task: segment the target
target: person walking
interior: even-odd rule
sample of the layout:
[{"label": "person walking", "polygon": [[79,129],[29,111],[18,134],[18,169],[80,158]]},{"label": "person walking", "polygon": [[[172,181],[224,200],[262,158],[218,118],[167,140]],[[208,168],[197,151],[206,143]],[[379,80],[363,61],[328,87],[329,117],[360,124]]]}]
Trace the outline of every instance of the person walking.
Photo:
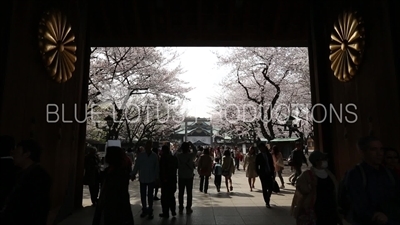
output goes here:
[{"label": "person walking", "polygon": [[[158,183],[156,183],[154,189],[154,195],[153,200],[156,201],[160,200],[160,198],[158,198],[158,194],[160,186],[160,184]],[[160,160],[160,156],[158,147],[153,147],[152,150],[157,156],[158,158],[158,160]]]},{"label": "person walking", "polygon": [[97,154],[97,149],[94,147],[89,146],[88,148],[87,146],[88,153],[85,157],[84,162],[84,184],[89,186],[89,190],[92,204],[93,207],[97,204],[100,187],[100,159],[98,155]]},{"label": "person walking", "polygon": [[282,154],[279,149],[278,146],[274,145],[272,148],[272,154],[275,170],[275,177],[278,176],[281,182],[281,189],[285,188],[284,181],[283,176],[282,178],[282,174],[284,167],[283,158]]},{"label": "person walking", "polygon": [[207,193],[209,185],[209,179],[212,173],[213,161],[209,153],[209,148],[205,148],[203,151],[203,154],[199,157],[198,164],[198,172],[200,176],[200,185],[199,189],[201,193],[202,192]]},{"label": "person walking", "polygon": [[235,147],[234,150],[234,157],[236,170],[240,171],[240,170],[239,166],[240,168],[241,153],[237,147]]},{"label": "person walking", "polygon": [[139,172],[140,191],[142,207],[142,212],[140,216],[141,218],[148,216],[149,220],[154,218],[153,211],[153,198],[154,188],[159,179],[159,163],[158,156],[152,150],[153,142],[150,140],[146,142],[145,151],[139,154],[134,165],[134,168],[131,175],[131,180],[136,180],[136,174]]},{"label": "person walking", "polygon": [[328,166],[327,155],[319,151],[315,150],[309,155],[309,160],[312,165],[312,167],[304,172],[300,175],[296,184],[296,191],[292,203],[292,214],[296,219],[297,224],[326,225],[333,225],[342,224],[342,220],[340,218],[338,210],[337,195],[338,184],[334,175],[329,171]]},{"label": "person walking", "polygon": [[163,218],[169,218],[169,211],[171,211],[171,214],[174,218],[176,215],[176,205],[175,194],[177,187],[177,176],[178,162],[176,157],[172,156],[169,145],[162,146],[162,151],[160,159],[160,174],[161,194],[161,198],[162,212],[159,216]]},{"label": "person walking", "polygon": [[246,176],[248,179],[249,187],[252,192],[255,187],[255,181],[257,176],[256,165],[256,147],[252,146],[251,146],[249,150],[249,151],[245,157],[244,162],[243,168],[246,172]]},{"label": "person walking", "polygon": [[222,177],[222,165],[220,163],[220,158],[216,158],[215,161],[215,165],[214,163],[213,167],[214,183],[216,187],[218,193],[219,192],[220,192]]},{"label": "person walking", "polygon": [[291,184],[294,186],[298,177],[299,177],[302,172],[302,170],[301,168],[303,163],[305,163],[308,167],[308,163],[306,158],[303,152],[303,146],[300,142],[296,142],[295,145],[296,148],[292,151],[292,155],[293,165],[295,171],[295,175],[294,176],[291,180]]},{"label": "person walking", "polygon": [[129,191],[129,180],[130,176],[129,171],[127,168],[125,152],[118,146],[108,146],[105,158],[106,163],[109,165],[104,172],[105,175],[98,203],[97,203],[92,225],[98,225],[102,224],[107,225],[133,225],[134,221],[131,209]]},{"label": "person walking", "polygon": [[275,170],[273,162],[272,156],[264,144],[260,143],[258,147],[260,151],[256,158],[256,170],[261,182],[264,200],[267,208],[271,208],[270,203],[270,198],[272,193],[274,176],[275,176]]},{"label": "person walking", "polygon": [[232,176],[235,170],[234,160],[230,151],[228,149],[224,151],[224,155],[222,159],[222,174],[225,178],[225,183],[227,190],[227,192],[233,191],[232,178]]},{"label": "person walking", "polygon": [[[192,206],[192,198],[193,198],[192,194],[194,174],[195,163],[194,162],[196,158],[197,152],[197,148],[190,142],[184,142],[181,146],[181,153],[177,153],[178,165],[178,185],[179,213],[183,213],[184,207],[184,197],[185,189],[187,194],[186,209],[186,213],[189,214],[193,213]],[[192,149],[192,152],[189,150]]]}]

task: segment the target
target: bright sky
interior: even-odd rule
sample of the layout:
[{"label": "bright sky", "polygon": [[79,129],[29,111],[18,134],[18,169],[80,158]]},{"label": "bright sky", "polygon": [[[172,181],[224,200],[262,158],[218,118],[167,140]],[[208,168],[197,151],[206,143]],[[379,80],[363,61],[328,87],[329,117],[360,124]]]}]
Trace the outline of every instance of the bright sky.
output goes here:
[{"label": "bright sky", "polygon": [[189,86],[193,87],[195,89],[185,95],[192,100],[183,105],[184,111],[188,111],[188,116],[201,117],[210,117],[211,108],[212,104],[211,97],[217,95],[219,82],[230,72],[226,67],[222,68],[217,67],[217,58],[213,52],[216,51],[223,51],[224,47],[180,47],[176,49],[182,54],[180,58],[181,65],[185,73],[180,76],[181,79],[187,82]]}]

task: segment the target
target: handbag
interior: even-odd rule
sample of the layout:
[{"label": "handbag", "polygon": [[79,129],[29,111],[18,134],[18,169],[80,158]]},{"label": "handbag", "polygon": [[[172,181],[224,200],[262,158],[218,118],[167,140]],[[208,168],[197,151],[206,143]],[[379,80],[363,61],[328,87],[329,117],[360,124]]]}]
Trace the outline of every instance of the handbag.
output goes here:
[{"label": "handbag", "polygon": [[230,174],[229,171],[230,170],[222,170],[222,176],[228,176]]},{"label": "handbag", "polygon": [[280,188],[276,180],[275,179],[272,190],[273,192],[278,193],[280,192]]}]

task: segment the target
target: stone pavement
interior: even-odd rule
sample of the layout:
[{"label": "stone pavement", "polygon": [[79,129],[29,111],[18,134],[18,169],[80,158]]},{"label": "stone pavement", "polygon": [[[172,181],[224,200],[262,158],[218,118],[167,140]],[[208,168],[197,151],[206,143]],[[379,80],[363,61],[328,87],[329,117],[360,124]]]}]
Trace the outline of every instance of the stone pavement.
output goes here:
[{"label": "stone pavement", "polygon": [[[295,187],[285,184],[286,188],[277,194],[273,193],[271,199],[271,209],[266,208],[262,195],[260,179],[256,179],[256,189],[250,192],[245,173],[242,169],[234,174],[232,178],[233,182],[233,192],[226,194],[226,188],[222,188],[220,193],[217,192],[213,183],[213,178],[210,179],[210,187],[207,195],[198,190],[199,185],[199,181],[198,177],[195,178],[193,192],[193,213],[189,215],[184,214],[175,216],[176,218],[163,219],[158,217],[161,210],[160,201],[154,201],[154,219],[140,218],[141,210],[139,188],[138,181],[130,182],[130,188],[131,206],[134,217],[135,224],[198,224],[227,224],[231,225],[236,224],[290,225],[295,224],[295,220],[290,215],[290,207]],[[83,209],[79,210],[63,221],[58,225],[87,225],[91,224],[95,208],[91,206],[89,191],[85,185],[83,200]],[[284,169],[284,178],[286,183],[291,172],[289,166]],[[178,192],[175,193],[177,198]],[[160,191],[158,195],[160,198]]]}]

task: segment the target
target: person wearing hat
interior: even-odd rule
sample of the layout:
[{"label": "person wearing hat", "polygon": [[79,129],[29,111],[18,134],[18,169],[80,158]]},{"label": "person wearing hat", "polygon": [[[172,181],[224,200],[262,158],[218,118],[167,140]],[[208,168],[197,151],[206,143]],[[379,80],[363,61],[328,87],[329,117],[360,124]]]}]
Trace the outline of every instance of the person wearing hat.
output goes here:
[{"label": "person wearing hat", "polygon": [[337,194],[337,182],[335,176],[329,171],[328,166],[327,154],[316,150],[309,155],[309,160],[312,165],[311,168],[303,172],[299,177],[296,183],[296,189],[292,204],[292,215],[296,218],[297,224],[303,224],[307,221],[307,224],[326,225],[332,225],[341,224],[341,220],[338,213]]}]

